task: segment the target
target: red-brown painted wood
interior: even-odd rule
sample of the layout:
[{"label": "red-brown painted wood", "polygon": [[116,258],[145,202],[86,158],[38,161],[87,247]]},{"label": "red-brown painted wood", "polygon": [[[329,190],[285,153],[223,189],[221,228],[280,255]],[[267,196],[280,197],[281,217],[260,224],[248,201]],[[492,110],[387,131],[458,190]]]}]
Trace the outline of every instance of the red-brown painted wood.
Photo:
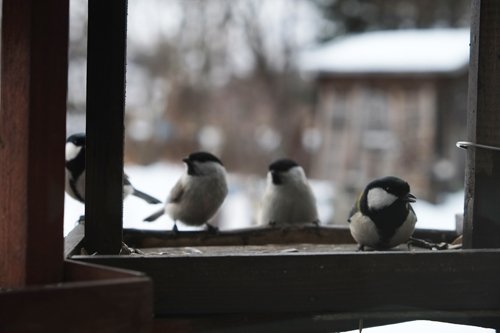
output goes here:
[{"label": "red-brown painted wood", "polygon": [[42,284],[60,281],[62,276],[63,258],[64,155],[67,76],[68,19],[69,11],[69,0],[4,0],[2,23],[2,53],[0,135],[0,286],[18,287],[30,284]]}]

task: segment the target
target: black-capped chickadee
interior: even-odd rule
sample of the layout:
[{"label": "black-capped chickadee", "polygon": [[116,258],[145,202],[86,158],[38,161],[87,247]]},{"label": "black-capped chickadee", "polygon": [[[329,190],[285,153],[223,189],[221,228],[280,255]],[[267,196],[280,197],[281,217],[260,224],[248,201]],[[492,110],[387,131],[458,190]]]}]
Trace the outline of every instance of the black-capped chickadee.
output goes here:
[{"label": "black-capped chickadee", "polygon": [[214,231],[217,229],[208,223],[222,204],[228,192],[226,177],[226,171],[222,163],[218,158],[211,154],[206,152],[196,152],[183,159],[186,166],[186,170],[171,191],[163,208],[143,220],[150,223],[166,213],[174,220],[174,231],[177,232],[176,220],[191,226],[199,226],[206,224],[209,231]]},{"label": "black-capped chickadee", "polygon": [[[78,133],[67,137],[65,151],[66,156],[65,169],[66,173],[65,190],[71,197],[85,204],[85,150],[86,138],[85,133]],[[151,204],[156,204],[161,203],[161,201],[149,195],[134,188],[130,182],[127,175],[124,174],[123,180],[124,184],[123,190],[124,198],[130,194],[140,198]]]},{"label": "black-capped chickadee", "polygon": [[374,180],[367,185],[354,206],[348,220],[350,224],[350,230],[353,237],[359,245],[361,251],[366,246],[376,249],[386,249],[391,248],[408,241],[414,231],[417,218],[415,213],[410,204],[416,200],[415,196],[410,193],[410,188],[409,184],[400,178],[390,176]]},{"label": "black-capped chickadee", "polygon": [[315,197],[307,180],[304,169],[294,161],[290,159],[278,159],[269,165],[266,188],[262,200],[259,221],[259,225],[279,225],[290,224],[313,223],[319,223]]}]

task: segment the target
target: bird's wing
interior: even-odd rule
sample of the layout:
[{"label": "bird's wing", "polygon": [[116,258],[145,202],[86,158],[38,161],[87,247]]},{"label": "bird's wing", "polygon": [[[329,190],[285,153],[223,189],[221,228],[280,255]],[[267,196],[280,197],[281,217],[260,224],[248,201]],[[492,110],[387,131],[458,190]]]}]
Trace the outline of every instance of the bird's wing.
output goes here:
[{"label": "bird's wing", "polygon": [[347,221],[350,223],[351,221],[352,216],[356,214],[355,213],[359,211],[357,208],[357,205],[354,205],[351,210],[349,214],[349,217]]},{"label": "bird's wing", "polygon": [[180,179],[172,189],[167,199],[167,202],[170,203],[174,203],[179,202],[182,197],[184,193],[184,187],[181,181]]},{"label": "bird's wing", "polygon": [[360,194],[360,195],[356,201],[349,214],[349,217],[347,221],[350,223],[351,222],[351,218],[358,212],[360,211],[360,202],[362,194]]},{"label": "bird's wing", "polygon": [[129,176],[128,175],[124,173],[123,176],[123,185],[132,185],[129,180]]},{"label": "bird's wing", "polygon": [[408,204],[409,208],[409,209],[413,214],[415,216],[415,220],[417,220],[417,217],[415,212],[413,208],[410,204]]}]

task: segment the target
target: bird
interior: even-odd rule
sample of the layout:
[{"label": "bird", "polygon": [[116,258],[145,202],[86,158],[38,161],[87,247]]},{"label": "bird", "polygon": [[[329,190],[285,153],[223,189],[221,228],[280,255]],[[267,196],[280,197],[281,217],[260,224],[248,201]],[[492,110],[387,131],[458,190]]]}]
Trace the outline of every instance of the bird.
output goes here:
[{"label": "bird", "polygon": [[387,176],[370,181],[359,197],[352,209],[348,220],[351,234],[359,246],[359,250],[363,251],[366,246],[377,250],[384,249],[389,249],[408,241],[414,231],[417,217],[411,205],[411,203],[416,201],[416,197],[410,193],[410,187],[408,183],[400,178],[392,176]]},{"label": "bird", "polygon": [[[69,136],[66,141],[65,152],[65,191],[73,198],[82,203],[85,203],[85,153],[86,137],[85,133],[76,133]],[[128,176],[124,172],[123,179],[123,192],[124,198],[129,195],[133,195],[144,200],[150,204],[159,204],[161,201],[135,188],[131,183]]]},{"label": "bird", "polygon": [[317,225],[319,222],[315,197],[309,184],[303,169],[298,163],[291,159],[286,158],[282,158],[274,161],[269,165],[267,174],[266,187],[261,202],[261,208],[259,220],[260,225],[282,226],[285,225],[313,223]]},{"label": "bird", "polygon": [[149,222],[154,221],[164,214],[168,214],[174,221],[173,231],[178,232],[176,221],[180,221],[189,226],[199,226],[206,225],[209,231],[216,232],[217,228],[208,223],[221,206],[227,196],[228,190],[225,167],[219,158],[208,152],[201,151],[190,154],[182,160],[187,168],[170,192],[163,208],[143,220]]}]

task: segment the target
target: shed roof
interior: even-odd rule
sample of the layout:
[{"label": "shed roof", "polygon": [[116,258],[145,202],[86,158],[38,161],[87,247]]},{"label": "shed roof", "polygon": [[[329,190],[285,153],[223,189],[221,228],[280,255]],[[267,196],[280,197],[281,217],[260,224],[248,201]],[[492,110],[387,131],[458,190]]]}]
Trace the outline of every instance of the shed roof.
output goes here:
[{"label": "shed roof", "polygon": [[445,73],[454,72],[466,68],[469,58],[469,50],[470,32],[468,28],[454,29],[444,29],[399,30],[368,32],[339,38],[315,48],[304,51],[299,57],[299,67],[303,70],[309,72],[349,74],[376,73],[386,74],[407,73]]}]

